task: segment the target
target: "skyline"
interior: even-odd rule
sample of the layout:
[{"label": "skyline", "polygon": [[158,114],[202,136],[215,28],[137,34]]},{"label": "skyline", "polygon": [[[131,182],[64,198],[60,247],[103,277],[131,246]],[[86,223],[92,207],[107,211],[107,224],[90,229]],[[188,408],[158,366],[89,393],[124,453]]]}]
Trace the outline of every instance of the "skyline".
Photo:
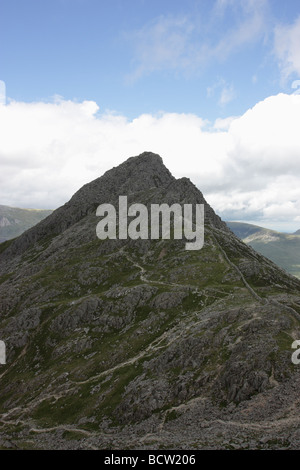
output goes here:
[{"label": "skyline", "polygon": [[147,151],[158,153],[175,177],[187,176],[203,193],[207,201],[224,220],[238,220],[284,231],[294,232],[300,228],[300,94],[300,3],[293,0],[283,3],[278,0],[195,0],[179,1],[113,0],[109,2],[90,0],[55,0],[51,2],[0,0],[0,130],[0,203],[16,207],[55,208],[65,203],[80,187],[131,156]]},{"label": "skyline", "polygon": [[289,0],[283,4],[280,0],[165,0],[161,1],[133,0],[112,0],[108,3],[103,0],[54,0],[50,3],[37,0],[1,0],[0,32],[1,48],[0,52],[1,78],[8,85],[8,99],[25,102],[46,102],[59,95],[67,100],[81,101],[88,100],[96,101],[102,113],[109,110],[132,119],[143,113],[172,112],[195,113],[213,121],[218,117],[241,115],[258,102],[271,95],[281,92],[290,92],[292,73],[299,70],[298,52],[292,42],[299,40],[300,6],[296,0]]}]

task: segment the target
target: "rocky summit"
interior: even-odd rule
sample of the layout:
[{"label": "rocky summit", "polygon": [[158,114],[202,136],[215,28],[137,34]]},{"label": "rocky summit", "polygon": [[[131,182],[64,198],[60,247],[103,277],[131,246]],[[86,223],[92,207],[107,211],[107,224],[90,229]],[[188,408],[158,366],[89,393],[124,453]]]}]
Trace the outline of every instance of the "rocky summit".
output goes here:
[{"label": "rocky summit", "polygon": [[[300,364],[292,360],[292,343],[300,338],[300,282],[237,238],[204,199],[203,195],[188,178],[175,179],[157,154],[147,152],[126,161],[80,189],[68,202],[21,236],[0,244],[0,340],[6,344],[6,364],[0,364],[0,447],[4,449],[300,449]],[[127,195],[129,204],[205,204],[204,246],[201,250],[187,251],[184,239],[109,239],[101,240],[96,236],[97,206],[108,203],[117,207],[119,195]]]}]

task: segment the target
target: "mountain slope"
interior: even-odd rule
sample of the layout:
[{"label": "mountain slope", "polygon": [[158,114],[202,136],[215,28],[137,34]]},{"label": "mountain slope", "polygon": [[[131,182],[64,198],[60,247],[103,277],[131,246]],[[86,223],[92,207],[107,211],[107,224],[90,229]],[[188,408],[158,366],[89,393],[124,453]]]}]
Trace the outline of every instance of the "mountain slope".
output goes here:
[{"label": "mountain slope", "polygon": [[300,278],[300,233],[290,234],[283,233],[249,224],[234,222],[227,222],[227,224],[232,231],[247,244],[270,259],[291,274],[299,278]]},{"label": "mountain slope", "polygon": [[25,231],[39,222],[44,218],[51,214],[52,210],[25,209],[15,208],[3,205],[0,205],[0,243],[18,236]]},{"label": "mountain slope", "polygon": [[[148,152],[128,160],[78,191],[69,202],[14,241],[8,242],[0,256],[0,337],[7,344],[7,364],[0,366],[1,447],[65,449],[95,448],[202,448],[261,447],[261,439],[270,438],[265,448],[298,447],[300,443],[296,428],[299,423],[298,398],[299,367],[291,362],[291,343],[300,336],[300,282],[246,245],[234,235],[208,205],[200,191],[186,178],[176,180],[165,167],[159,155]],[[128,194],[129,203],[205,203],[205,244],[200,251],[185,251],[185,240],[99,240],[96,236],[96,207],[101,203],[117,204],[118,196]]]}]

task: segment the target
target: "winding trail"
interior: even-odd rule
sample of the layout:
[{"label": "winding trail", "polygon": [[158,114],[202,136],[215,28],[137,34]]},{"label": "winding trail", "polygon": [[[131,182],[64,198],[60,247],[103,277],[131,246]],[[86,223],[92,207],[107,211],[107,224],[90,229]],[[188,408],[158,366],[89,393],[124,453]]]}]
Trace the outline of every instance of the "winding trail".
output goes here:
[{"label": "winding trail", "polygon": [[264,299],[257,294],[254,290],[248,283],[240,270],[229,258],[225,251],[218,242],[214,234],[211,234],[216,244],[224,256],[229,265],[237,272],[245,286],[253,297],[263,305],[272,304],[280,308],[284,309],[293,315],[296,320],[300,321],[300,314],[290,306],[283,304],[273,299]]},{"label": "winding trail", "polygon": [[[91,431],[70,425],[59,425],[46,428],[38,427],[30,422],[12,417],[16,413],[21,412],[21,416],[27,413],[31,413],[41,402],[53,398],[57,400],[63,397],[70,392],[76,390],[75,386],[91,383],[109,375],[122,368],[136,363],[141,359],[154,352],[167,348],[185,334],[190,323],[197,324],[205,323],[207,318],[195,322],[195,317],[191,318],[182,318],[171,328],[165,331],[145,348],[137,354],[110,368],[85,380],[79,381],[69,380],[68,384],[70,387],[60,394],[48,394],[32,400],[27,406],[13,408],[0,417],[0,422],[8,426],[20,424],[29,427],[29,431],[39,434],[48,433],[59,430],[74,432],[81,434],[87,438],[93,439],[102,435],[109,437],[109,434]],[[293,416],[276,420],[268,420],[257,422],[249,422],[230,420],[223,420],[218,418],[210,420],[205,420],[201,422],[202,427],[210,427],[215,424],[256,431],[266,431],[287,426],[300,426],[300,416]],[[278,308],[284,309],[294,316],[300,322],[300,314],[290,306],[281,303],[276,300],[262,298],[249,284],[241,271],[229,258],[227,254],[217,240],[214,234],[211,231],[211,236],[229,266],[236,271],[250,295],[258,302],[263,305],[272,304]],[[180,411],[190,409],[200,401],[206,400],[202,397],[197,397],[177,406],[170,407],[162,413],[162,418],[157,428],[157,432],[147,433],[142,437],[137,439],[137,442],[142,443],[151,438],[159,439],[159,434],[163,432],[169,414],[173,411]],[[189,288],[195,293],[205,294],[205,290],[201,290],[196,286],[186,285],[149,279],[145,268],[133,259],[126,251],[122,249],[124,255],[129,262],[139,270],[140,274],[140,280],[145,283],[153,285],[162,285],[167,287],[184,288]],[[11,366],[25,354],[27,349],[27,344],[17,358]],[[97,449],[97,447],[90,443],[90,448]],[[216,297],[216,302],[224,300]],[[5,371],[0,377],[1,378],[8,371]],[[45,323],[43,321],[39,328]],[[219,291],[223,294],[226,292]]]},{"label": "winding trail", "polygon": [[157,284],[167,286],[183,288],[183,287],[190,288],[198,292],[200,292],[200,290],[195,286],[186,285],[174,283],[148,279],[146,276],[146,272],[145,268],[132,259],[127,252],[123,251],[124,256],[126,257],[129,262],[140,270],[140,280],[148,284]]},{"label": "winding trail", "polygon": [[253,297],[258,301],[263,304],[266,304],[265,300],[260,297],[248,283],[240,270],[229,258],[226,252],[225,251],[221,246],[217,240],[213,233],[211,233],[211,235],[219,249],[223,255],[227,262],[238,274],[245,286]]},{"label": "winding trail", "polygon": [[[161,349],[166,349],[173,343],[181,337],[182,337],[185,332],[183,325],[183,323],[185,327],[189,324],[183,320],[180,320],[177,324],[170,329],[165,331],[159,338],[157,338],[138,354],[120,363],[113,367],[102,372],[87,379],[82,381],[78,381],[70,380],[72,384],[80,385],[90,383],[97,380],[102,377],[109,375],[117,370],[126,366],[131,365],[137,362],[142,358],[152,353]],[[204,319],[197,322],[193,321],[194,325],[206,322],[208,319]],[[169,341],[161,345],[161,344],[165,340]]]}]

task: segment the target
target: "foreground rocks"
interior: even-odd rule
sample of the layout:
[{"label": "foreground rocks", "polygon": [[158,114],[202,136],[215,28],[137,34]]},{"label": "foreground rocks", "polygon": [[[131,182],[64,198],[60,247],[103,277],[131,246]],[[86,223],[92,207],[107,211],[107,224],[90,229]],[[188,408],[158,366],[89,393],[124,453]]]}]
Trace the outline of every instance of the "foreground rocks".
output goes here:
[{"label": "foreground rocks", "polygon": [[[197,188],[187,179],[176,180],[163,165],[161,158],[149,153],[129,160],[78,191],[68,203],[39,224],[5,247],[0,255],[0,338],[7,344],[7,364],[0,369],[0,445],[4,448],[83,449],[95,448],[128,449],[180,448],[184,449],[243,448],[299,448],[299,367],[291,362],[293,340],[300,339],[300,282],[248,247],[233,234],[209,206]],[[95,209],[100,202],[116,202],[118,194],[129,194],[130,200],[147,204],[155,202],[205,203],[205,245],[201,251],[186,251],[184,240],[98,240],[95,233],[96,222]]]}]

